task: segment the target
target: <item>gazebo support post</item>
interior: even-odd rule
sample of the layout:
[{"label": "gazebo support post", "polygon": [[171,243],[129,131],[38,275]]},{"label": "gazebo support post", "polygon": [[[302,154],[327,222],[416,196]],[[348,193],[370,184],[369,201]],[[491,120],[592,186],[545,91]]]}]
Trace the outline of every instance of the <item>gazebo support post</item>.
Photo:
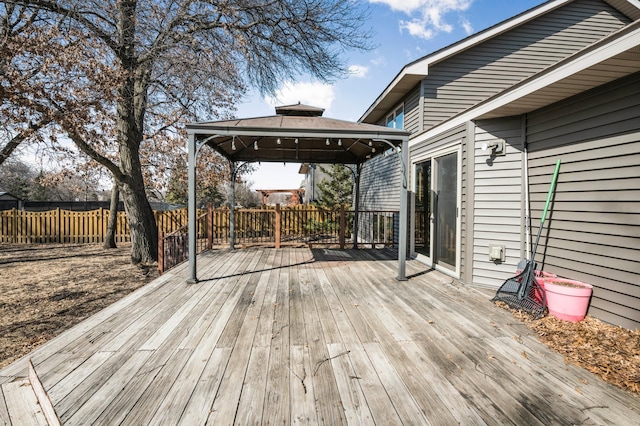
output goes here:
[{"label": "gazebo support post", "polygon": [[398,281],[406,281],[406,265],[408,229],[408,191],[409,171],[408,166],[409,156],[408,139],[403,139],[401,151],[399,157],[402,175],[400,181],[401,186],[400,191],[400,211],[398,249]]},{"label": "gazebo support post", "polygon": [[233,250],[235,249],[235,189],[235,185],[237,173],[237,169],[236,162],[231,160],[230,163],[230,212],[229,233],[230,249]]},{"label": "gazebo support post", "polygon": [[186,282],[189,284],[194,284],[198,282],[197,274],[196,245],[196,234],[197,230],[196,215],[196,164],[197,152],[195,139],[195,135],[191,131],[188,135],[188,245],[189,277]]},{"label": "gazebo support post", "polygon": [[355,166],[355,170],[351,170],[354,172],[355,197],[354,204],[354,209],[353,234],[353,249],[358,249],[358,242],[359,220],[360,194],[360,179],[362,167],[363,163],[357,163]]}]

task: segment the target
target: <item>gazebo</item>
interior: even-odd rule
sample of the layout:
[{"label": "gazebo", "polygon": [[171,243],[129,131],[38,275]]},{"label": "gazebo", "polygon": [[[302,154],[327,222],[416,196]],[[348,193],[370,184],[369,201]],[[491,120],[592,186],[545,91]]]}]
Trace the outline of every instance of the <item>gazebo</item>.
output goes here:
[{"label": "gazebo", "polygon": [[[188,210],[190,283],[197,283],[196,236],[196,159],[201,148],[207,145],[229,160],[232,182],[235,178],[239,163],[252,162],[276,162],[317,163],[355,165],[356,209],[359,203],[359,178],[362,165],[375,156],[391,151],[398,156],[404,176],[401,180],[400,215],[398,247],[398,280],[406,280],[405,271],[408,230],[408,167],[408,142],[410,133],[400,129],[334,119],[323,117],[324,109],[298,103],[293,105],[276,107],[276,115],[272,116],[188,124],[186,128],[188,133],[188,173],[189,195]],[[231,248],[233,248],[234,214],[231,208],[230,233]],[[233,186],[231,184],[233,205]]]}]

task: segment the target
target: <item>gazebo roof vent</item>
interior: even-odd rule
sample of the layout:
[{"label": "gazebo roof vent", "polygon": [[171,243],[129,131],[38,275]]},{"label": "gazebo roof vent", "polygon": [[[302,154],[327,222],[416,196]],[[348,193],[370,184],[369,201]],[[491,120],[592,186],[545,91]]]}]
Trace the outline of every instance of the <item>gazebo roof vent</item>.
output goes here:
[{"label": "gazebo roof vent", "polygon": [[318,117],[322,116],[325,110],[322,108],[315,107],[299,103],[291,105],[283,106],[277,106],[275,109],[277,115],[292,116]]}]

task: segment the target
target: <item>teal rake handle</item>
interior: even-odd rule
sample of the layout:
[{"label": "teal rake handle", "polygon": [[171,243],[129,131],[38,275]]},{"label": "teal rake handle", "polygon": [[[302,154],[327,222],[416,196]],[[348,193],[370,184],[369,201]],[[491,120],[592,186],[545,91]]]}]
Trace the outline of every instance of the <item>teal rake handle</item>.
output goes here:
[{"label": "teal rake handle", "polygon": [[559,158],[556,163],[555,169],[551,185],[550,186],[543,213],[541,219],[540,227],[542,227],[546,218],[547,213],[550,202],[553,195],[557,180],[559,172],[561,161]]},{"label": "teal rake handle", "polygon": [[523,299],[528,295],[532,285],[532,281],[534,280],[535,268],[535,262],[534,260],[541,234],[543,226],[548,210],[550,202],[554,192],[561,162],[558,158],[556,165],[552,181],[549,190],[537,235],[532,254],[531,253],[531,258],[528,262],[522,284],[519,289],[518,294],[519,301]]}]

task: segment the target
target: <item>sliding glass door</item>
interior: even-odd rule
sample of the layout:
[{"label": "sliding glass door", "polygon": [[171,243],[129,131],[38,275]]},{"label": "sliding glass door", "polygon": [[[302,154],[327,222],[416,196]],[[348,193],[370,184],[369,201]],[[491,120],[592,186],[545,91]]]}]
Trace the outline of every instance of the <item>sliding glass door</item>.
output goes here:
[{"label": "sliding glass door", "polygon": [[415,202],[414,245],[416,253],[427,262],[455,272],[458,268],[458,225],[459,201],[458,151],[448,153],[426,159],[415,165]]}]

